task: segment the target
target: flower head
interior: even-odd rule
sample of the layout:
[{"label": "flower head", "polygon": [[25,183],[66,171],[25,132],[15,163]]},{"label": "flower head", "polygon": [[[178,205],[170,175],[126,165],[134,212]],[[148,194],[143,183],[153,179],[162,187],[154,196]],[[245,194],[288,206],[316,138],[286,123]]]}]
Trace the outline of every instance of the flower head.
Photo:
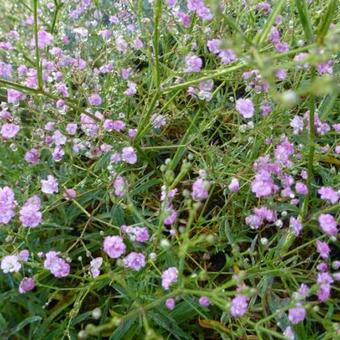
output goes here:
[{"label": "flower head", "polygon": [[254,107],[253,103],[251,99],[245,99],[241,98],[236,101],[236,110],[245,118],[252,118],[254,114]]},{"label": "flower head", "polygon": [[242,316],[247,312],[248,306],[248,302],[249,298],[247,296],[241,295],[237,295],[232,299],[231,303],[231,307],[230,312],[233,317],[238,317]]},{"label": "flower head", "polygon": [[68,276],[70,272],[70,266],[65,260],[60,257],[58,252],[52,251],[50,251],[46,253],[46,258],[44,262],[44,268],[49,270],[54,277],[60,278]]},{"label": "flower head", "polygon": [[162,287],[166,290],[167,290],[171,287],[170,286],[177,282],[178,272],[177,268],[175,267],[171,267],[162,272]]},{"label": "flower head", "polygon": [[57,179],[53,176],[52,175],[48,175],[47,180],[41,180],[41,189],[43,193],[49,194],[58,193],[58,183]]},{"label": "flower head", "polygon": [[145,266],[145,258],[144,254],[135,252],[131,252],[130,254],[126,256],[123,260],[124,266],[131,269],[135,271],[138,271]]},{"label": "flower head", "polygon": [[124,243],[122,238],[119,236],[107,236],[104,240],[103,245],[103,249],[106,254],[110,257],[115,259],[120,257],[121,255],[125,253],[126,249],[126,247]]},{"label": "flower head", "polygon": [[23,294],[34,289],[36,285],[36,284],[33,278],[24,277],[21,281],[19,285],[19,289],[18,289],[20,294]]}]

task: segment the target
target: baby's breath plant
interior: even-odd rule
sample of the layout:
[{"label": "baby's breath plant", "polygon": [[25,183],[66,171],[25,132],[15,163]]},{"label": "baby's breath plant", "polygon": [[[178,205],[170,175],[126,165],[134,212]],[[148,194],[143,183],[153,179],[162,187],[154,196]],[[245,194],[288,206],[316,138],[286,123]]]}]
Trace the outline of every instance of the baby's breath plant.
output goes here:
[{"label": "baby's breath plant", "polygon": [[0,8],[0,339],[336,339],[340,337],[340,260],[339,235],[340,197],[339,40],[340,33],[338,3],[334,0],[296,0],[292,1],[224,0],[1,0]]}]

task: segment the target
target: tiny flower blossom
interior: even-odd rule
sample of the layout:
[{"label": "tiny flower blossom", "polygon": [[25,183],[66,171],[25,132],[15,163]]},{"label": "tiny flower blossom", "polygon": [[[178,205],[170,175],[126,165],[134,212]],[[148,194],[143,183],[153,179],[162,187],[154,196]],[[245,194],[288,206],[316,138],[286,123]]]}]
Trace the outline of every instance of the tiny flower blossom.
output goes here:
[{"label": "tiny flower blossom", "polygon": [[144,254],[135,252],[131,252],[130,254],[126,256],[123,260],[124,266],[133,270],[138,271],[145,266],[145,258]]},{"label": "tiny flower blossom", "polygon": [[122,150],[122,157],[123,161],[124,161],[129,164],[135,164],[137,161],[137,155],[135,149],[132,147],[124,147]]},{"label": "tiny flower blossom", "polygon": [[3,224],[8,224],[14,216],[15,215],[15,211],[14,210],[16,206],[15,200],[14,193],[12,189],[6,186],[2,188],[0,186],[0,225]]},{"label": "tiny flower blossom", "polygon": [[192,188],[192,196],[193,200],[198,201],[200,201],[206,199],[209,195],[208,190],[210,186],[210,183],[206,180],[200,177],[193,183]]},{"label": "tiny flower blossom", "polygon": [[289,225],[292,230],[293,234],[296,236],[298,236],[302,230],[303,228],[303,226],[301,222],[298,218],[292,217],[290,217]]},{"label": "tiny flower blossom", "polygon": [[20,213],[20,218],[19,216],[20,221],[24,227],[29,227],[34,228],[38,226],[41,222],[42,220],[42,213],[39,211],[41,207],[41,201],[39,197],[37,196],[33,196],[26,201],[23,206],[20,210],[19,215]]},{"label": "tiny flower blossom", "polygon": [[318,190],[319,196],[320,194],[321,199],[325,200],[333,204],[336,204],[339,200],[339,195],[337,191],[336,191],[331,187],[322,187]]},{"label": "tiny flower blossom", "polygon": [[305,317],[306,313],[304,308],[300,307],[297,307],[289,309],[288,317],[289,321],[293,324],[297,324],[303,321]]},{"label": "tiny flower blossom", "polygon": [[50,251],[46,253],[46,258],[44,262],[44,268],[49,270],[54,277],[60,278],[68,276],[70,272],[70,265],[63,259],[59,256],[58,252],[52,251]]},{"label": "tiny flower blossom", "polygon": [[88,99],[89,104],[93,106],[98,106],[102,104],[102,99],[99,94],[93,93],[93,95],[92,93]]},{"label": "tiny flower blossom", "polygon": [[48,46],[52,44],[53,40],[53,35],[45,31],[39,31],[38,34],[38,47],[39,49],[43,49]]},{"label": "tiny flower blossom", "polygon": [[327,243],[323,242],[324,241],[317,240],[316,243],[317,250],[321,257],[325,259],[327,259],[328,258],[330,253],[330,249]]},{"label": "tiny flower blossom", "polygon": [[306,195],[308,192],[308,188],[304,183],[300,182],[296,182],[295,188],[296,192],[302,195]]},{"label": "tiny flower blossom", "polygon": [[26,162],[33,165],[38,163],[39,161],[40,154],[38,150],[33,148],[33,149],[27,151],[25,154],[24,158]]},{"label": "tiny flower blossom", "polygon": [[10,124],[6,124],[2,125],[1,130],[0,132],[2,137],[5,139],[10,139],[16,136],[16,134],[20,131],[20,127],[19,126],[15,124],[9,123]]},{"label": "tiny flower blossom", "polygon": [[115,195],[119,197],[120,197],[124,196],[127,192],[127,183],[123,176],[117,176],[114,182]]},{"label": "tiny flower blossom", "polygon": [[114,259],[118,258],[123,254],[125,253],[126,249],[126,247],[124,243],[122,238],[118,236],[107,236],[104,240],[103,245],[103,249],[106,254],[110,257]]},{"label": "tiny flower blossom", "polygon": [[58,193],[59,189],[58,188],[58,183],[57,179],[53,176],[52,175],[48,175],[47,180],[41,180],[41,189],[43,193],[49,194]]},{"label": "tiny flower blossom", "polygon": [[178,275],[178,271],[176,267],[171,267],[162,272],[162,287],[166,290],[167,290],[171,287],[170,286],[177,282]]},{"label": "tiny flower blossom", "polygon": [[169,206],[165,208],[166,217],[164,219],[164,224],[167,225],[171,225],[176,221],[177,217],[177,213],[173,206]]},{"label": "tiny flower blossom", "polygon": [[93,278],[95,278],[99,276],[100,274],[100,268],[103,262],[103,258],[102,257],[98,257],[90,261],[90,272]]},{"label": "tiny flower blossom", "polygon": [[128,82],[128,87],[124,92],[124,93],[126,96],[130,96],[130,97],[135,95],[137,92],[137,84],[135,82],[129,81]]},{"label": "tiny flower blossom", "polygon": [[155,129],[159,129],[163,126],[166,125],[166,118],[162,115],[156,113],[151,116],[151,121],[152,125]]},{"label": "tiny flower blossom", "polygon": [[138,242],[143,243],[149,240],[150,236],[149,235],[148,229],[145,227],[134,227],[122,226],[121,229],[124,233],[128,234],[131,241],[135,241]]},{"label": "tiny flower blossom", "polygon": [[296,340],[295,335],[293,330],[290,326],[288,327],[287,327],[283,333],[283,334],[286,338],[288,340]]},{"label": "tiny flower blossom", "polygon": [[19,257],[20,261],[25,262],[27,262],[29,258],[30,253],[29,252],[27,249],[24,249],[19,252]]},{"label": "tiny flower blossom", "polygon": [[231,307],[230,312],[233,317],[240,317],[244,315],[247,311],[248,307],[248,302],[249,298],[246,296],[242,295],[238,295],[234,297],[231,302]]},{"label": "tiny flower blossom", "polygon": [[67,133],[71,135],[75,135],[77,131],[78,125],[75,123],[68,123],[66,127],[66,129]]},{"label": "tiny flower blossom", "polygon": [[70,200],[75,199],[77,195],[77,193],[74,189],[70,188],[71,189],[66,189],[63,195],[64,198],[69,201]]},{"label": "tiny flower blossom", "polygon": [[193,55],[191,56],[187,56],[185,59],[186,66],[185,71],[189,73],[195,72],[199,72],[201,70],[203,63],[202,59],[200,57]]},{"label": "tiny flower blossom", "polygon": [[238,179],[236,178],[232,178],[231,182],[228,187],[228,188],[230,191],[231,192],[236,192],[238,191],[240,186],[239,183]]},{"label": "tiny flower blossom", "polygon": [[0,266],[4,273],[19,272],[19,271],[21,268],[21,264],[19,261],[19,257],[16,255],[8,255],[4,257],[3,257],[1,261],[1,266]]},{"label": "tiny flower blossom", "polygon": [[36,284],[33,278],[24,277],[21,281],[18,289],[20,294],[24,294],[28,292],[29,291],[33,290],[35,288]]},{"label": "tiny flower blossom", "polygon": [[245,99],[241,98],[236,101],[236,110],[245,118],[249,118],[253,117],[254,113],[254,107],[253,103],[251,99]]},{"label": "tiny flower blossom", "polygon": [[199,298],[199,304],[203,307],[208,308],[210,304],[210,301],[208,297],[207,296],[203,296]]},{"label": "tiny flower blossom", "polygon": [[175,299],[171,298],[168,298],[165,303],[167,309],[172,310],[175,308]]},{"label": "tiny flower blossom", "polygon": [[332,215],[328,214],[321,214],[318,219],[320,226],[323,232],[330,236],[336,236],[337,232],[337,223],[335,219]]}]

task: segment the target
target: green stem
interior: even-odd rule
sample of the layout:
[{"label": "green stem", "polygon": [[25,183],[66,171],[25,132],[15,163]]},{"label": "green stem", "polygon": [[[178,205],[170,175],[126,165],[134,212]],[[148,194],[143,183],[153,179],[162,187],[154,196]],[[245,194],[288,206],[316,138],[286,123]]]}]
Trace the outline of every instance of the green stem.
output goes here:
[{"label": "green stem", "polygon": [[42,71],[41,67],[40,58],[40,53],[38,45],[38,0],[33,0],[33,7],[34,25],[34,29],[35,47],[36,65],[38,81],[38,89],[42,90],[43,86]]},{"label": "green stem", "polygon": [[155,62],[155,66],[154,70],[155,74],[155,84],[158,91],[160,88],[160,76],[159,55],[159,26],[162,10],[162,0],[157,0],[155,5],[154,14],[154,30],[153,45]]},{"label": "green stem", "polygon": [[[307,181],[308,192],[305,197],[303,204],[303,208],[302,215],[303,219],[305,218],[308,212],[308,207],[309,203],[312,193],[312,186],[314,174],[313,173],[313,169],[315,149],[315,124],[314,120],[315,116],[315,98],[314,94],[311,94],[310,97],[309,120],[309,152],[308,156]],[[313,83],[315,76],[315,67],[312,67],[312,74],[311,79]]]},{"label": "green stem", "polygon": [[58,15],[62,6],[61,2],[60,4],[57,0],[54,1],[55,5],[55,9],[53,17],[51,26],[50,31],[51,34],[54,34],[57,21]]}]

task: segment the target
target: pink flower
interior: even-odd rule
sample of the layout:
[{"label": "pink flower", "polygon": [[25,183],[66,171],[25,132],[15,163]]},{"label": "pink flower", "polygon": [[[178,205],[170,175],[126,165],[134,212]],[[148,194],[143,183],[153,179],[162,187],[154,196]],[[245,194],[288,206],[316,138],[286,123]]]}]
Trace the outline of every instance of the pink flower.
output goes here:
[{"label": "pink flower", "polygon": [[226,50],[222,50],[218,55],[220,59],[222,64],[228,64],[236,60],[237,58],[234,51],[231,49],[224,49]]},{"label": "pink flower", "polygon": [[100,268],[103,262],[103,258],[102,257],[98,257],[90,261],[90,272],[93,278],[95,278],[99,276],[100,274]]},{"label": "pink flower", "polygon": [[0,188],[0,225],[3,224],[8,224],[15,215],[15,211],[14,210],[16,206],[16,204],[13,190],[6,186],[2,188]]},{"label": "pink flower", "polygon": [[193,200],[198,201],[206,199],[209,195],[208,190],[210,186],[210,183],[206,180],[203,178],[200,177],[193,183],[192,188],[192,196]]},{"label": "pink flower", "polygon": [[12,66],[11,64],[7,64],[1,61],[0,62],[0,77],[2,77],[6,79],[10,78],[12,74]]},{"label": "pink flower", "polygon": [[102,104],[102,99],[99,94],[93,93],[93,95],[92,93],[88,99],[89,104],[93,106],[98,106]]},{"label": "pink flower", "polygon": [[123,176],[117,176],[114,182],[115,195],[119,197],[120,197],[124,196],[127,192],[127,183]]},{"label": "pink flower", "polygon": [[173,206],[170,206],[165,209],[166,217],[164,219],[164,224],[167,225],[171,225],[176,221],[177,217],[177,213]]},{"label": "pink flower", "polygon": [[327,243],[323,242],[324,241],[317,240],[316,243],[317,250],[321,257],[325,259],[327,259],[328,258],[330,253],[330,249]]},{"label": "pink flower", "polygon": [[25,262],[27,262],[29,258],[30,255],[29,250],[25,249],[21,250],[19,253],[19,257],[20,261]]},{"label": "pink flower", "polygon": [[206,308],[209,307],[210,303],[210,301],[208,297],[204,296],[202,296],[201,298],[200,296],[199,303],[201,306]]},{"label": "pink flower", "polygon": [[230,191],[231,192],[235,192],[239,191],[239,182],[237,178],[232,178],[231,182],[228,187],[228,188]]},{"label": "pink flower", "polygon": [[122,157],[123,161],[124,161],[129,164],[135,164],[137,161],[137,157],[136,152],[133,147],[124,147],[122,150]]},{"label": "pink flower", "polygon": [[191,56],[187,56],[185,59],[186,67],[185,71],[189,73],[194,72],[199,72],[201,69],[203,65],[203,62],[201,58],[197,56],[193,55]]},{"label": "pink flower", "polygon": [[128,87],[124,92],[125,95],[128,96],[134,96],[137,92],[137,84],[135,82],[129,81],[128,82]]},{"label": "pink flower", "polygon": [[253,103],[251,99],[245,99],[241,98],[236,101],[236,110],[245,118],[249,118],[253,117],[254,113],[254,107]]},{"label": "pink flower", "polygon": [[114,259],[118,258],[123,254],[125,253],[126,249],[126,247],[124,243],[122,238],[118,236],[106,236],[104,240],[103,245],[103,249],[106,254],[110,257]]},{"label": "pink flower", "polygon": [[20,294],[24,294],[28,292],[29,291],[33,290],[35,288],[36,284],[33,278],[24,277],[21,281],[18,289]]},{"label": "pink flower", "polygon": [[66,189],[63,196],[67,201],[75,199],[77,195],[77,193],[74,189],[70,188],[68,189]]},{"label": "pink flower", "polygon": [[145,227],[132,227],[124,225],[122,225],[121,228],[122,232],[128,234],[129,237],[131,241],[136,241],[142,243],[148,241],[150,236],[149,235],[148,229]]},{"label": "pink flower", "polygon": [[165,303],[167,309],[172,310],[175,308],[175,300],[172,298],[168,298]]},{"label": "pink flower", "polygon": [[66,127],[66,129],[67,133],[71,135],[75,135],[77,130],[77,124],[75,123],[68,123]]},{"label": "pink flower", "polygon": [[58,193],[58,183],[57,179],[53,176],[52,175],[48,175],[47,180],[41,180],[41,189],[43,193],[49,194]]},{"label": "pink flower", "polygon": [[328,187],[322,186],[318,191],[318,192],[320,195],[321,199],[328,201],[333,204],[336,204],[339,200],[339,195],[337,191],[335,191],[332,187]]},{"label": "pink flower", "polygon": [[20,215],[19,219],[23,226],[26,227],[36,228],[41,222],[42,220],[42,213],[39,211],[41,207],[41,201],[39,197],[35,195],[27,200],[24,204],[19,213]]},{"label": "pink flower", "polygon": [[38,163],[39,161],[40,154],[38,150],[33,148],[33,149],[27,151],[25,154],[24,158],[26,162],[31,164],[33,165]]},{"label": "pink flower", "polygon": [[126,256],[123,260],[124,266],[131,269],[135,271],[138,271],[145,266],[145,258],[144,254],[135,252],[131,252],[130,254]]},{"label": "pink flower", "polygon": [[221,43],[221,41],[222,40],[218,39],[207,40],[207,46],[210,52],[216,54],[220,53],[221,51],[220,47]]},{"label": "pink flower", "polygon": [[178,271],[176,267],[171,267],[162,272],[162,287],[166,290],[167,290],[171,287],[170,286],[177,282],[178,275]]},{"label": "pink flower", "polygon": [[70,266],[65,260],[60,257],[58,252],[52,251],[48,251],[50,252],[46,253],[46,258],[44,262],[44,268],[49,270],[54,277],[60,278],[68,276],[70,272]]},{"label": "pink flower", "polygon": [[306,185],[304,183],[300,182],[296,182],[295,188],[296,192],[302,195],[306,195],[308,193],[308,189]]},{"label": "pink flower", "polygon": [[295,236],[298,236],[302,230],[303,228],[303,226],[301,222],[298,218],[292,217],[290,217],[290,225],[289,225],[293,232]]},{"label": "pink flower", "polygon": [[38,45],[39,49],[43,49],[48,46],[52,44],[53,40],[53,35],[45,31],[39,31],[38,34]]},{"label": "pink flower", "polygon": [[231,303],[231,307],[230,312],[233,317],[238,317],[242,316],[247,312],[248,306],[248,302],[249,298],[247,296],[241,295],[237,295],[232,299]]},{"label": "pink flower", "polygon": [[305,318],[306,313],[304,308],[300,307],[297,307],[289,309],[289,312],[288,317],[289,321],[293,324],[297,324],[303,321]]},{"label": "pink flower", "polygon": [[6,124],[2,125],[1,130],[1,134],[3,138],[8,139],[15,137],[16,135],[20,130],[20,126],[19,126],[15,124],[9,123],[10,124]]},{"label": "pink flower", "polygon": [[328,214],[321,214],[318,219],[320,226],[323,232],[330,236],[336,236],[337,232],[337,223],[335,219],[332,215]]},{"label": "pink flower", "polygon": [[281,81],[285,80],[287,76],[287,71],[284,69],[278,69],[275,73],[276,78]]}]

